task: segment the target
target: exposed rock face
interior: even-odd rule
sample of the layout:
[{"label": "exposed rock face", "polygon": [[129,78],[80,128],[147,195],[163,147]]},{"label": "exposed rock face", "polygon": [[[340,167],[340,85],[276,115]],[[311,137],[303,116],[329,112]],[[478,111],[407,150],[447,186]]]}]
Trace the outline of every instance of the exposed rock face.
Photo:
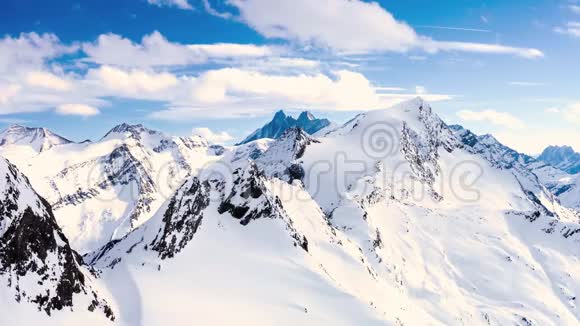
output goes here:
[{"label": "exposed rock face", "polygon": [[302,180],[304,176],[303,168],[299,167],[299,160],[304,154],[308,146],[314,143],[319,143],[319,141],[313,138],[300,128],[296,127],[286,130],[280,138],[274,141],[266,151],[256,159],[256,163],[259,168],[264,171],[267,176],[272,177],[276,177],[282,180],[289,181],[296,179]]},{"label": "exposed rock face", "polygon": [[153,250],[158,251],[161,258],[163,259],[172,257],[184,248],[192,239],[203,219],[203,211],[209,204],[209,193],[210,187],[208,182],[202,182],[197,178],[194,177],[183,185],[172,198],[167,209],[164,214],[163,219],[163,226],[155,240],[151,244]]},{"label": "exposed rock face", "polygon": [[[110,319],[114,319],[112,311],[104,300],[100,299],[91,287],[81,269],[82,259],[70,246],[68,241],[57,224],[49,204],[34,192],[26,177],[19,172],[16,167],[5,160],[0,158],[0,280],[6,281],[10,291],[14,291],[15,300],[34,304],[49,315],[55,310],[61,310],[66,307],[77,309],[102,310]],[[90,305],[86,307],[73,307],[73,300],[75,296],[89,297]]]},{"label": "exposed rock face", "polygon": [[289,128],[297,127],[302,129],[307,133],[311,135],[328,126],[331,124],[329,120],[325,119],[317,119],[310,112],[306,111],[302,112],[297,119],[287,115],[281,110],[274,115],[274,119],[270,122],[261,128],[256,130],[239,144],[244,144],[258,139],[267,138],[276,139],[283,135]]}]

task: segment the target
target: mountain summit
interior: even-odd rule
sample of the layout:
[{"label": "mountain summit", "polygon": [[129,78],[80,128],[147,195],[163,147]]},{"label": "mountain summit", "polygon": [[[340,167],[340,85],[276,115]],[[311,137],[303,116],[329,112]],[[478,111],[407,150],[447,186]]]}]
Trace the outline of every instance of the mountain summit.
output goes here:
[{"label": "mountain summit", "polygon": [[258,129],[237,145],[244,144],[262,138],[270,138],[275,139],[280,137],[288,129],[294,127],[299,127],[309,134],[313,134],[322,129],[330,125],[330,121],[327,119],[318,119],[311,113],[307,111],[303,111],[299,116],[297,120],[291,116],[287,115],[280,109],[274,116],[272,120],[261,128]]},{"label": "mountain summit", "polygon": [[567,172],[571,174],[575,174],[580,172],[580,153],[574,151],[573,147],[567,146],[548,146],[537,159],[540,160],[562,170]]},{"label": "mountain summit", "polygon": [[0,132],[0,146],[15,145],[30,146],[35,152],[41,152],[49,149],[55,146],[71,143],[73,142],[45,128],[34,128],[17,125],[13,125],[8,128]]}]

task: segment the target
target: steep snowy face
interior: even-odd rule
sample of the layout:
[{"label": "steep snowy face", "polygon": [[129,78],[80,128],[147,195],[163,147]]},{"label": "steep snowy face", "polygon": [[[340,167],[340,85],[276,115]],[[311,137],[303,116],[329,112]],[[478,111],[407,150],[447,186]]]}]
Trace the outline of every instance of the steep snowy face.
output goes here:
[{"label": "steep snowy face", "polygon": [[[391,109],[360,114],[343,125],[327,133],[324,137],[318,138],[319,142],[311,144],[306,148],[304,156],[300,159],[302,168],[306,171],[305,186],[328,214],[336,208],[349,192],[363,192],[383,189],[398,197],[405,191],[405,183],[414,182],[416,187],[424,187],[426,196],[438,202],[441,195],[436,183],[441,172],[441,156],[452,152],[457,146],[457,139],[441,119],[436,116],[428,105],[419,99]],[[384,178],[376,178],[377,174],[385,174]],[[370,179],[377,179],[376,183]]]},{"label": "steep snowy face", "polygon": [[[409,301],[400,304],[401,309],[408,304],[426,310],[428,315],[441,323],[453,325],[458,319],[481,323],[519,323],[526,320],[544,324],[578,323],[580,312],[576,300],[580,282],[568,276],[578,271],[578,254],[580,231],[577,214],[563,207],[526,166],[532,159],[508,149],[489,136],[478,136],[458,128],[449,128],[422,100],[415,100],[387,110],[361,114],[308,147],[300,162],[306,172],[305,187],[327,215],[332,226],[345,232],[346,236],[357,244],[368,257],[377,257],[376,269],[380,276],[394,283]],[[506,274],[518,275],[518,280],[508,276],[492,281],[484,276]],[[510,307],[509,301],[523,303],[519,308]],[[532,293],[546,293],[539,301]],[[531,279],[537,280],[533,289],[528,286]],[[478,302],[488,307],[482,310]],[[422,302],[425,297],[433,298]]]},{"label": "steep snowy face", "polygon": [[60,136],[45,128],[31,128],[18,125],[14,125],[4,130],[0,134],[0,147],[15,146],[21,146],[28,147],[37,153],[47,150],[55,146],[72,143],[71,141],[61,136]]},{"label": "steep snowy face", "polygon": [[548,146],[542,153],[538,158],[538,160],[542,161],[568,173],[572,174],[576,174],[580,172],[580,153],[575,152],[573,148],[569,146]]},{"label": "steep snowy face", "polygon": [[97,249],[113,239],[119,239],[152,216],[166,199],[170,197],[188,175],[194,175],[208,162],[219,159],[225,151],[224,147],[210,145],[206,140],[198,136],[186,137],[171,137],[139,125],[122,124],[115,127],[99,141],[94,142],[55,147],[32,158],[26,158],[15,151],[5,154],[30,177],[34,186],[46,198],[56,211],[57,218],[64,217],[59,223],[76,249],[83,253]]},{"label": "steep snowy face", "polygon": [[302,112],[297,119],[287,115],[281,110],[275,114],[273,119],[263,127],[258,129],[241,142],[239,144],[244,144],[259,139],[266,138],[275,139],[280,137],[288,128],[298,127],[300,128],[309,134],[313,134],[327,127],[331,124],[329,120],[325,119],[317,119],[310,112],[306,111]]},{"label": "steep snowy face", "polygon": [[[91,284],[92,278],[82,266],[82,260],[70,246],[68,241],[57,224],[49,204],[33,190],[26,177],[21,174],[16,167],[2,158],[0,162],[0,287],[4,295],[0,296],[0,302],[5,310],[2,315],[7,315],[14,303],[9,300],[33,306],[49,315],[61,310],[92,311],[114,321],[113,311],[97,293]],[[10,316],[0,316],[0,321],[10,321]]]}]

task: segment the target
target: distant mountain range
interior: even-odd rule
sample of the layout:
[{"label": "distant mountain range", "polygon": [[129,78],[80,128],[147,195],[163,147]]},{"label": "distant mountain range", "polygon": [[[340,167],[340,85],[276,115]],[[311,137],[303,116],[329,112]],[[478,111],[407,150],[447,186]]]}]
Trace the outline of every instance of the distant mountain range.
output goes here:
[{"label": "distant mountain range", "polygon": [[580,172],[580,153],[574,151],[573,147],[567,146],[548,146],[542,153],[538,158],[538,159],[555,167],[571,174],[575,174]]},{"label": "distant mountain range", "polygon": [[297,119],[293,118],[292,116],[286,115],[284,111],[281,110],[276,113],[271,121],[262,127],[256,130],[237,145],[247,143],[255,140],[264,138],[277,139],[288,129],[294,127],[299,127],[307,133],[311,135],[331,125],[331,122],[327,119],[318,119],[311,113],[307,111],[302,112]]}]

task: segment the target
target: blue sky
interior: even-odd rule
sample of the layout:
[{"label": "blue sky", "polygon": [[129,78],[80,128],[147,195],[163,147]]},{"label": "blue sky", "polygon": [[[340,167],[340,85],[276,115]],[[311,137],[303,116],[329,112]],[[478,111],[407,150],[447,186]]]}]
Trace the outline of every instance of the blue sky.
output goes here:
[{"label": "blue sky", "polygon": [[580,1],[446,1],[276,0],[176,0],[58,1],[4,0],[0,8],[0,128],[15,123],[47,127],[74,140],[95,139],[120,122],[141,123],[173,134],[188,135],[196,128],[208,127],[212,130],[195,130],[219,141],[233,142],[240,139],[271,118],[272,113],[281,108],[291,112],[306,109],[342,123],[361,110],[380,109],[417,95],[422,95],[447,122],[463,124],[479,133],[492,133],[505,143],[519,150],[534,154],[549,144],[569,144],[580,150],[580,98],[578,94],[580,39]]}]

